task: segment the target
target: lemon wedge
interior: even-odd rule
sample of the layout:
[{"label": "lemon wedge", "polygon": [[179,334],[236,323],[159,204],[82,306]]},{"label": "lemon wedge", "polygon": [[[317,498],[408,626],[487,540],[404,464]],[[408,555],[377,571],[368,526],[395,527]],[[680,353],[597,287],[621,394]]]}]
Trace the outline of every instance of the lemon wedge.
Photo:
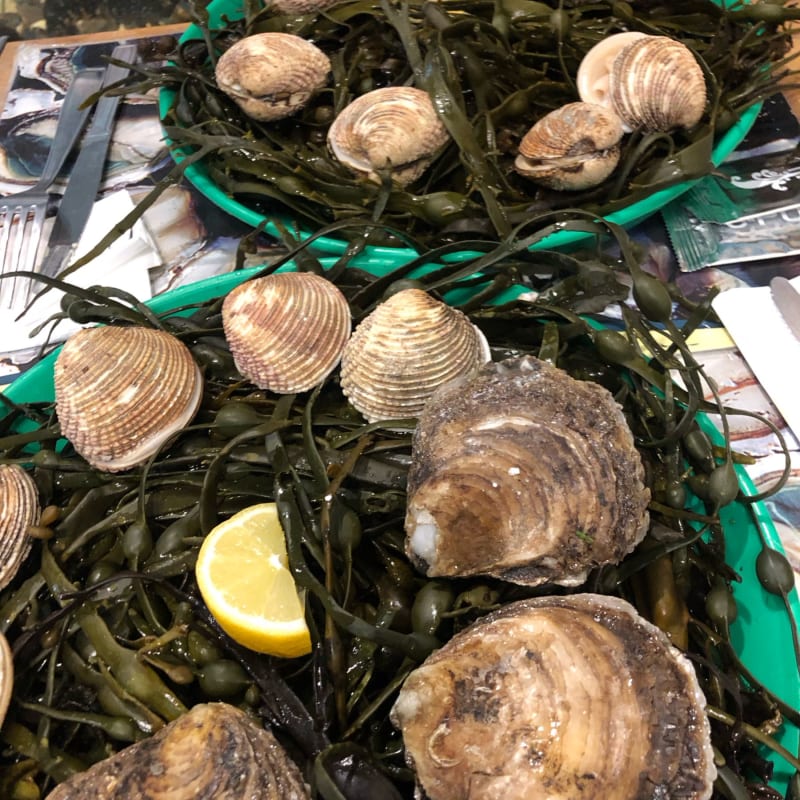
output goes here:
[{"label": "lemon wedge", "polygon": [[199,589],[208,608],[224,631],[240,644],[255,651],[283,657],[295,657],[307,654],[311,649],[310,633],[304,617],[304,604],[289,569],[285,538],[275,503],[262,503],[246,508],[214,527],[201,545],[195,569]]}]

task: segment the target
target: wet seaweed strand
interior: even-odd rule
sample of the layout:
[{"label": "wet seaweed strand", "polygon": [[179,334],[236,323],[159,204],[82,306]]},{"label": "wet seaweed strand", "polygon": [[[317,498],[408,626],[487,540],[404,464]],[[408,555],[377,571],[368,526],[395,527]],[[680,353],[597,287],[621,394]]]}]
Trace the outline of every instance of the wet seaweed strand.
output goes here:
[{"label": "wet seaweed strand", "polygon": [[[47,403],[8,407],[0,429],[1,461],[26,464],[37,482],[43,503],[59,510],[45,522],[53,536],[36,544],[24,569],[0,596],[0,628],[13,644],[18,672],[0,768],[0,790],[41,797],[53,783],[158,729],[182,710],[206,699],[225,699],[255,714],[284,741],[321,798],[412,797],[413,778],[402,758],[402,742],[385,715],[404,675],[440,642],[492,608],[532,591],[491,580],[426,580],[414,572],[403,551],[404,491],[411,433],[365,424],[348,408],[334,376],[306,395],[278,397],[248,385],[235,370],[221,333],[219,300],[157,318],[103,290],[75,290],[68,286],[63,308],[82,322],[157,325],[186,341],[204,371],[206,387],[204,404],[193,424],[144,467],[114,476],[95,472],[59,440],[58,426]],[[446,297],[463,291],[488,300],[503,286],[520,279],[539,292],[539,302],[472,303],[471,317],[489,337],[495,358],[527,352],[555,362],[577,377],[606,385],[622,404],[647,466],[652,522],[647,539],[622,564],[593,573],[585,587],[628,598],[693,658],[709,701],[721,769],[719,796],[744,796],[746,784],[758,784],[758,797],[777,797],[766,785],[771,770],[757,744],[781,748],[771,737],[783,717],[798,724],[800,715],[762,687],[739,661],[729,639],[736,608],[730,586],[740,578],[727,564],[720,508],[739,494],[729,441],[714,444],[695,422],[696,411],[720,409],[702,399],[702,369],[686,346],[685,337],[710,314],[708,304],[691,310],[683,330],[671,323],[671,288],[647,280],[624,233],[612,226],[638,298],[638,309],[623,303],[629,291],[611,262],[555,253],[531,257],[526,239],[455,266],[445,263],[415,284]],[[308,618],[315,642],[311,657],[289,662],[254,656],[221,633],[200,600],[192,573],[197,550],[208,528],[242,507],[267,500],[278,502],[294,573],[309,593]],[[359,315],[398,285],[406,286],[405,268],[381,281],[354,269],[339,270],[338,282]],[[759,574],[767,589],[786,598],[785,560],[773,551],[764,558]],[[601,330],[587,323],[586,309],[621,302],[625,328],[620,331]],[[359,789],[344,789],[354,768],[364,778]],[[682,387],[666,379],[672,370],[681,372]],[[322,273],[323,267],[310,255],[304,263]]]}]

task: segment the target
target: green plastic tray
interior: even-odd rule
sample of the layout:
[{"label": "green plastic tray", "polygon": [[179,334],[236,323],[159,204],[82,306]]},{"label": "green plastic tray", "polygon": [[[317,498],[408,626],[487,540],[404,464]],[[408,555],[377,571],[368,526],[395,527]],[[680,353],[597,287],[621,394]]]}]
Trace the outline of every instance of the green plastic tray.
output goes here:
[{"label": "green plastic tray", "polygon": [[[186,178],[202,195],[235,218],[255,227],[267,222],[264,230],[277,237],[279,232],[272,219],[228,194],[214,182],[201,160],[185,169]],[[698,181],[687,181],[664,189],[607,216],[608,221],[626,227],[632,226],[656,213],[667,204],[689,190]],[[739,145],[754,124],[762,104],[756,103],[745,111],[736,123],[721,136],[712,151],[712,161],[716,167]],[[220,26],[224,17],[234,21],[245,15],[245,0],[212,0],[207,6],[210,27]],[[382,258],[396,267],[406,263],[419,255],[414,249],[397,247],[369,247],[370,258]],[[563,231],[554,233],[535,245],[532,249],[549,249],[565,247],[581,240],[590,234],[577,231]],[[320,236],[309,246],[321,253],[341,255],[347,247],[346,241],[332,237]],[[173,102],[176,94],[171,90],[162,89],[159,96],[159,106],[162,119]],[[181,42],[202,38],[201,30],[193,24],[182,35]],[[313,232],[295,229],[280,213],[277,217],[303,241]],[[456,262],[473,257],[474,253],[465,251],[449,255],[446,260]],[[173,158],[179,163],[186,157],[179,152],[173,152]]]},{"label": "green plastic tray", "polygon": [[[755,562],[761,547],[761,535],[768,546],[783,551],[779,536],[763,503],[748,504],[736,500],[722,510],[721,515],[727,543],[728,562],[743,579],[733,589],[739,612],[731,630],[732,641],[744,663],[756,678],[792,707],[800,708],[800,686],[792,641],[791,623],[782,601],[764,590],[755,574]],[[225,294],[262,268],[254,268],[218,276],[168,292],[147,303],[158,314],[171,309],[202,302]],[[56,353],[52,353],[13,382],[5,393],[16,402],[50,401],[54,399],[53,369]],[[774,786],[783,793],[794,770],[781,757],[769,755],[775,766]],[[799,730],[787,724],[777,738],[792,753],[798,753]],[[745,470],[737,466],[741,490],[746,495],[755,495],[756,490]],[[718,442],[720,437],[715,427],[704,415],[699,415],[699,425]],[[794,618],[800,620],[800,602],[794,590],[789,598]],[[357,266],[374,274],[383,272],[385,265],[380,261],[372,270],[368,261]],[[324,268],[331,268],[337,259],[321,259]],[[294,270],[294,265],[288,264],[281,270]]]}]

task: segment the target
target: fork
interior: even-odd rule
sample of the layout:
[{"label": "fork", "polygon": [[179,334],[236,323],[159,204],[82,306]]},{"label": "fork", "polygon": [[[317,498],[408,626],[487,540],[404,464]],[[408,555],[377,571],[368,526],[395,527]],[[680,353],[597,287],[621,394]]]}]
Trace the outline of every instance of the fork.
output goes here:
[{"label": "fork", "polygon": [[[52,144],[40,177],[34,185],[24,191],[4,198],[0,207],[0,277],[8,272],[29,271],[35,267],[37,253],[42,236],[43,226],[52,187],[83,128],[92,106],[82,107],[85,102],[101,88],[103,69],[90,68],[77,72],[64,98]],[[15,276],[0,280],[0,309],[13,309],[19,299],[24,300],[24,296],[18,297],[19,284],[24,281]]]}]

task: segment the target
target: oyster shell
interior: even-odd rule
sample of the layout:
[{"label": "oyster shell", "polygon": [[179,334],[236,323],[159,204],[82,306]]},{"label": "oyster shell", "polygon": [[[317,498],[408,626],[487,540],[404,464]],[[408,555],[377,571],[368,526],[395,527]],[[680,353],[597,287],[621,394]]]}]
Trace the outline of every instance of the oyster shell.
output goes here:
[{"label": "oyster shell", "polygon": [[622,599],[591,594],[545,597],[516,602],[493,612],[456,635],[408,676],[391,711],[392,722],[402,731],[407,756],[429,800],[527,800],[531,798],[582,800],[654,800],[661,798],[704,800],[712,796],[715,769],[704,697],[690,661],[671,645],[665,635]]},{"label": "oyster shell", "polygon": [[616,169],[620,156],[620,142],[623,136],[622,121],[614,112],[598,104],[575,102],[561,107],[544,116],[526,133],[519,145],[519,153],[514,164],[516,171],[528,178],[557,190],[581,190],[601,184]]},{"label": "oyster shell", "polygon": [[1,728],[6,716],[13,692],[14,672],[13,654],[9,644],[4,634],[0,632],[0,726]]},{"label": "oyster shell", "polygon": [[153,736],[127,748],[63,782],[48,795],[48,800],[304,800],[311,797],[298,769],[271,733],[254,722],[240,710],[224,702],[196,705],[186,714],[164,727]]},{"label": "oyster shell", "polygon": [[620,561],[644,536],[648,523],[649,491],[644,483],[644,469],[623,413],[608,391],[596,383],[576,380],[552,365],[529,356],[485,365],[474,378],[444,387],[427,402],[414,435],[407,489],[406,551],[418,568],[429,575],[464,576],[486,574],[529,586],[551,582],[568,586],[583,583],[592,567]]},{"label": "oyster shell", "polygon": [[595,101],[613,110],[623,121],[626,132],[638,128],[648,131],[668,131],[678,127],[691,128],[701,120],[707,101],[707,88],[702,68],[690,49],[679,41],[663,36],[616,34],[589,51],[582,61],[578,71],[578,88],[582,100]]},{"label": "oyster shell", "polygon": [[351,316],[348,302],[339,289],[330,281],[312,273],[287,273],[269,275],[241,284],[227,295],[223,303],[222,316],[224,332],[237,367],[243,376],[261,388],[280,393],[294,393],[308,390],[320,383],[337,365],[350,334]]},{"label": "oyster shell", "polygon": [[190,422],[199,406],[203,389],[202,376],[188,348],[179,340],[166,332],[142,327],[105,326],[80,330],[68,339],[55,362],[54,371],[56,410],[62,432],[78,453],[97,469],[110,472],[121,471],[143,463],[171,436]]},{"label": "oyster shell", "polygon": [[439,151],[449,141],[449,134],[437,115],[430,98],[425,91],[411,87],[393,86],[373,90],[355,99],[338,114],[328,131],[328,144],[335,157],[347,167],[373,181],[380,182],[380,170],[391,170],[392,179],[403,186],[419,178]]},{"label": "oyster shell", "polygon": [[292,115],[304,107],[313,95],[326,85],[331,68],[330,60],[317,46],[297,35],[279,32],[265,32],[245,37],[226,50],[218,60],[215,71],[216,82],[220,89],[233,99],[246,115],[261,121],[278,120]]},{"label": "oyster shell", "polygon": [[4,588],[14,577],[31,548],[31,538],[28,533],[29,528],[38,524],[40,513],[38,490],[31,476],[20,466],[13,464],[2,464],[0,468],[0,589]]},{"label": "oyster shell", "polygon": [[370,422],[398,418],[417,416],[435,390],[448,381],[473,375],[489,357],[489,349],[484,337],[463,313],[437,300],[420,289],[405,289],[394,294],[382,303],[358,325],[343,351],[340,375],[342,390],[352,405]]}]

